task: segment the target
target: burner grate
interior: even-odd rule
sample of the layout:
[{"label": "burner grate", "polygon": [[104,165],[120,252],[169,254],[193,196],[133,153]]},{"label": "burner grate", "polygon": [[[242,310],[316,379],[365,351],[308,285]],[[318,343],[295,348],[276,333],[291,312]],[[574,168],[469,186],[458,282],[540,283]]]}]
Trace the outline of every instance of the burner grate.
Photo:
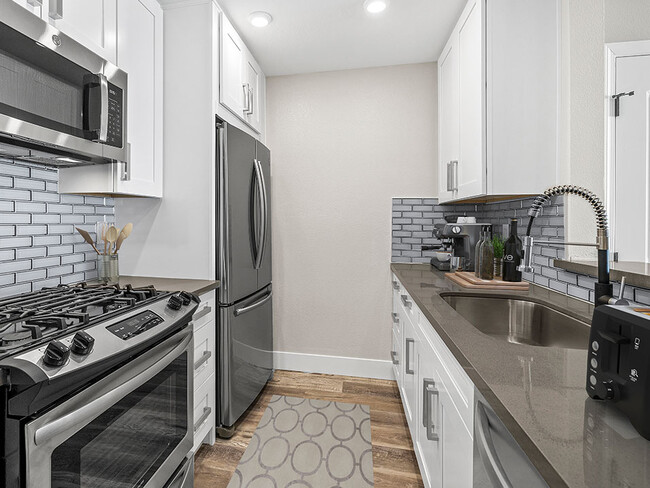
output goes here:
[{"label": "burner grate", "polygon": [[135,288],[127,286],[82,283],[74,285],[62,285],[16,296],[0,299],[0,354],[32,344],[41,339],[66,329],[98,322],[124,312],[161,295],[153,286]]}]

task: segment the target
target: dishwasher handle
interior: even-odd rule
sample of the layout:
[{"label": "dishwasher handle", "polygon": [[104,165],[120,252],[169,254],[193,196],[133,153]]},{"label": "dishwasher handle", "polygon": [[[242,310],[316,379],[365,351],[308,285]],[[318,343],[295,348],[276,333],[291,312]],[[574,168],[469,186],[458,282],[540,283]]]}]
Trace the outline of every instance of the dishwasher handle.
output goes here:
[{"label": "dishwasher handle", "polygon": [[476,407],[475,418],[477,429],[476,441],[480,456],[484,465],[493,484],[498,487],[505,488],[514,488],[506,473],[496,451],[490,430],[489,421],[485,407],[481,402],[477,402]]}]

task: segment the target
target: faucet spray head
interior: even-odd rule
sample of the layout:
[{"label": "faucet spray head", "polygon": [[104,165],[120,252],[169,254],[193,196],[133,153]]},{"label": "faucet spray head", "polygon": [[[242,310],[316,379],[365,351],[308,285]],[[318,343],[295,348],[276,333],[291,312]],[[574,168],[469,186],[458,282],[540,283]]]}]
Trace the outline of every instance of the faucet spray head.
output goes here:
[{"label": "faucet spray head", "polygon": [[522,272],[533,273],[534,269],[532,265],[533,245],[533,237],[529,236],[524,236],[523,248],[524,252],[523,259],[522,263],[517,267],[518,271]]}]

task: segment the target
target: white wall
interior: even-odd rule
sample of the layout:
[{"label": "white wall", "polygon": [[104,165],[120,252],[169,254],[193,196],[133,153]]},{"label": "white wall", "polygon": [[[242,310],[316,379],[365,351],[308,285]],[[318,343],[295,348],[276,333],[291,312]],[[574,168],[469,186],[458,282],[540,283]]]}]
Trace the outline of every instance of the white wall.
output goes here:
[{"label": "white wall", "polygon": [[[565,48],[563,52],[568,53],[569,77],[565,79],[564,88],[569,94],[570,127],[566,135],[569,139],[569,152],[566,162],[569,182],[593,190],[605,201],[605,70],[604,43],[650,39],[650,0],[573,0],[564,3],[563,22]],[[576,198],[571,196],[567,201],[567,240],[595,242],[595,219],[591,206]],[[571,256],[595,256],[595,251],[572,247],[569,251]]]},{"label": "white wall", "polygon": [[281,351],[385,360],[389,358],[391,325],[390,258],[391,236],[391,196],[437,196],[437,66],[433,63],[267,78],[267,142],[272,154],[274,295],[275,350]]}]

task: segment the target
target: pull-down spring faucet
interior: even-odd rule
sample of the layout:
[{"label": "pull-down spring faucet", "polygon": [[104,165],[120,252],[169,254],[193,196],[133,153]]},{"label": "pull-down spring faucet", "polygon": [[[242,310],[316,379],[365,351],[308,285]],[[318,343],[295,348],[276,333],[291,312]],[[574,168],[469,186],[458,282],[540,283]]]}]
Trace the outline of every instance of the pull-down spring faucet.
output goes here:
[{"label": "pull-down spring faucet", "polygon": [[[532,253],[534,241],[530,235],[534,219],[539,216],[543,205],[550,201],[553,196],[568,194],[580,196],[589,202],[596,213],[597,233],[597,241],[595,245],[598,250],[598,280],[595,286],[595,306],[611,303],[620,302],[612,297],[613,293],[613,286],[610,281],[609,266],[608,233],[608,221],[605,207],[598,197],[592,192],[583,188],[571,185],[562,185],[549,188],[536,198],[528,212],[530,218],[524,240],[524,250],[523,263],[518,267],[519,271],[533,273],[534,269],[532,265]],[[561,243],[550,243],[544,242],[544,244],[563,244]],[[589,244],[576,244],[580,246]],[[569,246],[572,243],[564,243]]]}]

